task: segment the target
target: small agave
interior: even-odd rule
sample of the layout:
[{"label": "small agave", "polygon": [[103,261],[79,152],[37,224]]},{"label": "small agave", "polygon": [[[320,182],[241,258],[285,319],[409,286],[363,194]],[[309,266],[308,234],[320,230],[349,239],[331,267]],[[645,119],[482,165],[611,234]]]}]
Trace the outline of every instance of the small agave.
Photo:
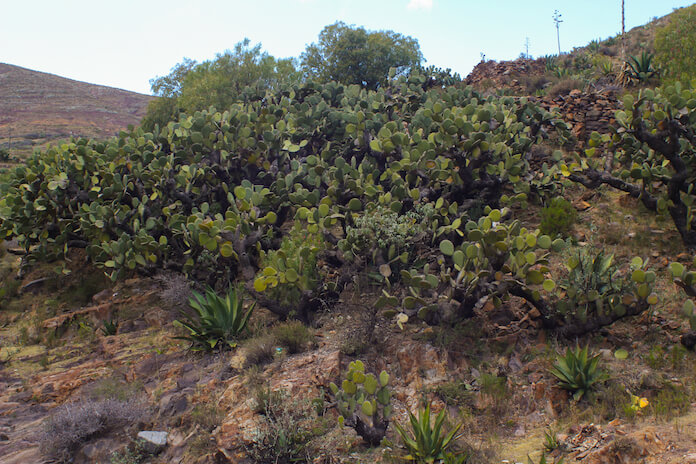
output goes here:
[{"label": "small agave", "polygon": [[573,392],[574,400],[579,401],[585,393],[591,390],[592,386],[603,378],[603,371],[598,366],[600,359],[600,355],[590,356],[587,345],[585,348],[567,349],[565,356],[558,355],[556,363],[550,371],[559,381],[559,387]]}]

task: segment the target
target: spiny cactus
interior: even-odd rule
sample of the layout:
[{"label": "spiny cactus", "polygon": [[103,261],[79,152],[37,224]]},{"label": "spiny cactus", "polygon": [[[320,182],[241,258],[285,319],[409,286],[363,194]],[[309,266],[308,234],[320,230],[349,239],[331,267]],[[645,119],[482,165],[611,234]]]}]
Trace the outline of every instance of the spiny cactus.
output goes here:
[{"label": "spiny cactus", "polygon": [[382,371],[377,377],[370,373],[365,374],[365,365],[359,360],[349,363],[349,369],[340,387],[333,383],[330,384],[330,388],[335,398],[338,411],[340,415],[338,423],[355,428],[357,434],[373,446],[379,444],[384,437],[388,426],[392,411],[391,400],[391,392],[388,386],[390,378],[386,371]]},{"label": "spiny cactus", "polygon": [[[696,247],[696,192],[693,187],[696,173],[696,157],[693,152],[696,145],[696,81],[689,83],[674,83],[655,90],[647,89],[639,91],[637,97],[627,93],[623,98],[624,109],[616,112],[616,122],[610,135],[593,133],[588,143],[590,147],[569,164],[561,162],[561,170],[564,176],[594,190],[604,183],[624,192],[641,201],[646,208],[652,211],[669,214],[685,245],[691,248]],[[604,157],[599,156],[601,148],[606,148]]]},{"label": "spiny cactus", "polygon": [[[564,137],[569,133],[562,121],[527,99],[484,97],[467,88],[427,89],[427,77],[415,72],[389,81],[388,86],[375,92],[335,83],[294,85],[246,104],[235,104],[221,112],[214,108],[185,115],[150,133],[135,127],[108,141],[78,139],[37,153],[13,171],[0,196],[0,236],[4,239],[16,238],[33,259],[54,259],[66,254],[70,248],[84,248],[89,259],[115,280],[137,272],[154,273],[165,267],[211,283],[242,279],[249,283],[264,270],[259,263],[278,249],[282,233],[294,222],[305,224],[310,233],[324,233],[340,226],[343,234],[368,212],[389,211],[402,217],[418,216],[424,232],[449,240],[464,233],[463,227],[469,219],[478,219],[482,205],[524,202],[537,183],[554,183],[552,175],[532,176],[526,155],[530,147],[550,130]],[[409,261],[394,243],[388,245],[384,262]],[[418,208],[430,208],[426,216]]]},{"label": "spiny cactus", "polygon": [[[674,283],[683,289],[684,293],[689,297],[684,303],[682,307],[682,314],[688,320],[692,333],[682,337],[682,343],[691,349],[696,343],[696,305],[693,299],[696,298],[696,272],[688,270],[684,265],[678,262],[671,262],[670,269]],[[696,266],[696,257],[693,264]]]}]

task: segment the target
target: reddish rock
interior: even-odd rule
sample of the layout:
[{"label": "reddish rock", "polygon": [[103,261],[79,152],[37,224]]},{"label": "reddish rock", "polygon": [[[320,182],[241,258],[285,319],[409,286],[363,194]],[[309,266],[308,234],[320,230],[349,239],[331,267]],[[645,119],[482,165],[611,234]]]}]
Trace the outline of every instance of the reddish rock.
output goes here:
[{"label": "reddish rock", "polygon": [[448,373],[446,354],[443,359],[438,351],[431,344],[414,344],[401,347],[396,353],[400,368],[401,376],[401,380],[407,384],[414,384],[417,388],[424,384],[446,381]]},{"label": "reddish rock", "polygon": [[631,433],[623,437],[617,438],[587,454],[587,458],[584,462],[588,464],[630,464],[638,462],[645,462],[646,458],[667,450],[667,444],[662,441],[652,428],[649,428],[644,430]]},{"label": "reddish rock", "polygon": [[[273,391],[284,390],[294,399],[308,399],[316,397],[319,387],[327,388],[330,382],[338,380],[340,373],[340,351],[327,348],[323,348],[318,350],[293,356],[276,363],[271,364],[265,373],[270,377],[269,384]],[[241,456],[245,456],[244,450],[253,440],[258,427],[257,414],[252,410],[253,404],[252,396],[246,381],[242,376],[236,376],[226,381],[226,388],[219,401],[221,408],[227,412],[227,416],[214,433],[219,451],[233,462],[239,462]]]},{"label": "reddish rock", "polygon": [[[68,369],[62,372],[48,375],[42,374],[32,379],[31,383],[32,387],[32,391],[36,398],[40,398],[44,402],[49,399],[58,402],[63,402],[78,388],[85,384],[97,379],[105,377],[111,374],[112,370],[104,360],[88,360],[73,368]],[[42,392],[46,392],[46,397],[42,396]]]}]

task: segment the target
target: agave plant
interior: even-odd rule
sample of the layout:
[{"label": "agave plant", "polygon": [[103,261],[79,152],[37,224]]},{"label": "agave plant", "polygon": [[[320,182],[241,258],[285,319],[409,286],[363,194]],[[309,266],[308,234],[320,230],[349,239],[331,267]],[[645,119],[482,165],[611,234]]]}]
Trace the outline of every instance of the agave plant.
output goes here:
[{"label": "agave plant", "polygon": [[425,463],[430,464],[445,460],[449,462],[458,462],[452,460],[456,457],[446,451],[454,440],[459,437],[458,432],[462,424],[456,425],[449,433],[445,434],[442,428],[445,420],[445,412],[443,409],[437,416],[432,427],[430,421],[430,404],[428,404],[425,409],[420,411],[418,419],[409,411],[410,427],[410,433],[397,423],[394,424],[396,429],[409,453],[406,457],[407,460],[419,463]]},{"label": "agave plant", "polygon": [[115,335],[117,334],[118,326],[118,322],[114,320],[110,320],[110,321],[105,320],[101,322],[103,323],[103,325],[100,329],[104,336],[110,336]]},{"label": "agave plant", "polygon": [[567,349],[565,356],[557,355],[557,362],[550,371],[559,381],[559,387],[573,392],[573,397],[576,401],[580,400],[585,393],[591,390],[594,384],[603,379],[603,371],[597,367],[601,358],[599,354],[591,356],[587,346],[585,348]]},{"label": "agave plant", "polygon": [[187,330],[188,334],[177,338],[183,339],[192,342],[192,350],[212,350],[217,347],[222,348],[226,346],[232,348],[236,347],[236,341],[244,330],[255,305],[254,301],[245,314],[243,310],[244,297],[242,291],[235,289],[231,284],[225,296],[218,296],[212,288],[208,287],[203,295],[194,291],[192,296],[189,300],[190,307],[194,310],[194,315],[182,311],[183,321],[175,321]]},{"label": "agave plant", "polygon": [[645,81],[651,78],[658,73],[652,65],[653,54],[643,51],[640,56],[630,56],[626,63],[628,66],[627,73],[630,78],[637,81]]},{"label": "agave plant", "polygon": [[548,72],[554,72],[558,66],[556,58],[553,56],[549,55],[543,58],[545,58],[545,70]]}]

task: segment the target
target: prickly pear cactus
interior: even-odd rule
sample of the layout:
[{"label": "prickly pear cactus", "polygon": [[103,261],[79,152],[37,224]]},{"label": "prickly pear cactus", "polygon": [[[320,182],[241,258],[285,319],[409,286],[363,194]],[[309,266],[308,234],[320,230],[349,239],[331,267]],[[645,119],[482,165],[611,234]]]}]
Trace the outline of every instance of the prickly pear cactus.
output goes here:
[{"label": "prickly pear cactus", "polygon": [[373,445],[379,444],[385,436],[392,410],[391,404],[391,392],[388,387],[389,379],[387,372],[382,371],[378,377],[370,373],[365,374],[365,367],[362,361],[357,360],[350,363],[348,372],[340,387],[333,383],[330,384],[330,388],[335,398],[339,415],[339,424],[354,427],[358,434],[369,443]]}]

